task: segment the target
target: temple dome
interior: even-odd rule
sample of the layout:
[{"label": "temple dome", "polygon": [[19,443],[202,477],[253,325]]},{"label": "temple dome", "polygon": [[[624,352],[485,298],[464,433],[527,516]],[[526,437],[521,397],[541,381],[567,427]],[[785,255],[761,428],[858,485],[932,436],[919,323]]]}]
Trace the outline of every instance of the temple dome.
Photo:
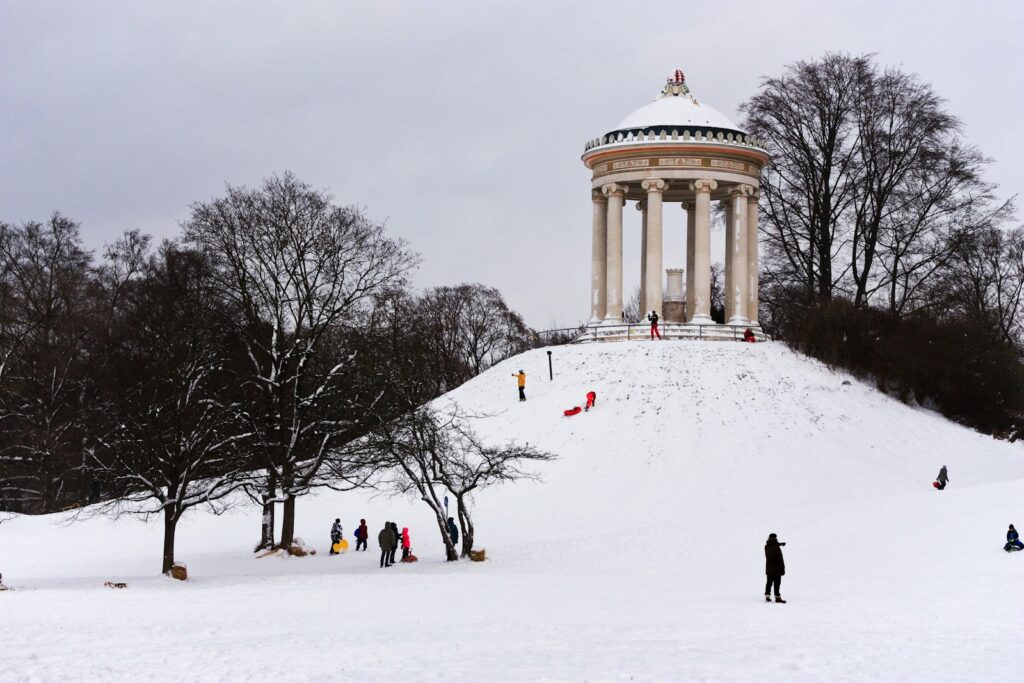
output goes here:
[{"label": "temple dome", "polygon": [[740,128],[722,113],[694,98],[685,83],[685,79],[681,71],[677,70],[674,76],[669,78],[661,94],[653,101],[629,114],[612,132],[640,129],[664,128],[681,130],[713,128],[727,131],[742,132]]}]

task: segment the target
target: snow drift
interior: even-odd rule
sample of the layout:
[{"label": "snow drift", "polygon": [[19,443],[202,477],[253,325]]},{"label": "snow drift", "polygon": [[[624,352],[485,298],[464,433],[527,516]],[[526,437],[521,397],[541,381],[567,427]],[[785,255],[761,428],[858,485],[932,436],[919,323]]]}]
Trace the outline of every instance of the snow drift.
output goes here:
[{"label": "snow drift", "polygon": [[[404,674],[416,680],[472,676],[486,680],[580,679],[741,680],[1002,680],[1024,624],[1024,557],[1001,551],[1007,524],[1024,520],[1024,449],[960,428],[936,414],[902,405],[857,381],[772,343],[641,342],[553,348],[554,380],[549,382],[545,349],[513,357],[437,401],[483,415],[473,425],[487,439],[527,441],[561,457],[537,467],[544,480],[484,491],[477,498],[478,547],[487,547],[489,562],[445,564],[435,525],[422,502],[353,493],[324,493],[298,501],[297,534],[322,549],[317,557],[252,559],[260,512],[250,506],[219,516],[196,512],[180,523],[178,554],[192,577],[185,585],[159,577],[160,525],[98,518],[67,524],[67,515],[15,519],[0,525],[0,569],[15,591],[0,594],[5,623],[0,680],[232,680],[376,679]],[[375,538],[385,519],[409,527],[419,564],[379,570]],[[773,531],[786,543],[785,605],[764,604],[764,540]],[[347,539],[363,517],[371,529],[371,552],[326,557],[333,518],[341,516]],[[562,411],[583,403],[588,390],[597,392],[596,408],[567,418]],[[930,484],[941,466],[948,465],[951,485],[939,493]],[[527,371],[527,402],[519,403],[513,372]],[[102,582],[127,581],[127,590],[109,591]]]}]

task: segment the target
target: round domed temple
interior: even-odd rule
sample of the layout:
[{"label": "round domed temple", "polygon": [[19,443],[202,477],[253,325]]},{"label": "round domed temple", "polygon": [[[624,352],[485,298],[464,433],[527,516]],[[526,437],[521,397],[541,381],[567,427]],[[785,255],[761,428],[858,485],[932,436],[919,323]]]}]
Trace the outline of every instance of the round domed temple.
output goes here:
[{"label": "round domed temple", "polygon": [[[615,129],[588,142],[581,160],[592,171],[593,249],[590,326],[595,338],[611,339],[630,334],[623,324],[623,284],[622,280],[623,206],[633,200],[642,216],[640,304],[644,312],[657,311],[664,319],[666,336],[717,336],[701,330],[712,324],[710,234],[712,200],[724,203],[726,218],[725,291],[725,326],[758,329],[758,250],[757,207],[760,170],[770,160],[766,151],[726,116],[696,98],[688,88],[682,71],[677,70],[655,100],[628,115]],[[668,292],[664,288],[663,253],[663,218],[665,203],[679,203],[686,215],[686,269],[668,269]],[[685,306],[682,280],[685,272]]]}]

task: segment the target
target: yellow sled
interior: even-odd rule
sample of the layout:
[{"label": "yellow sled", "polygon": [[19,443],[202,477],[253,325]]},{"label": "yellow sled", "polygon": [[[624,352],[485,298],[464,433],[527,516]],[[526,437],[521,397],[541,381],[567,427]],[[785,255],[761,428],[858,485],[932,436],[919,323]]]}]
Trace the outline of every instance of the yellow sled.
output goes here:
[{"label": "yellow sled", "polygon": [[338,553],[347,551],[349,547],[348,541],[342,538],[341,540],[333,544],[332,548],[334,552]]}]

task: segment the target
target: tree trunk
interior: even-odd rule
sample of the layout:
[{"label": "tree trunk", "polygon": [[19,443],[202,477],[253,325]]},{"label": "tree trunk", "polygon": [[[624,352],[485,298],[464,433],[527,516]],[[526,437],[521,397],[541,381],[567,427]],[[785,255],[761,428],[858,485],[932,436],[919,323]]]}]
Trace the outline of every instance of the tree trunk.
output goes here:
[{"label": "tree trunk", "polygon": [[254,552],[270,549],[274,547],[275,514],[275,505],[274,500],[276,496],[276,476],[272,470],[268,473],[268,480],[267,487],[263,494],[261,526],[261,538],[259,543],[254,550]]},{"label": "tree trunk", "polygon": [[462,542],[461,557],[467,557],[473,549],[474,539],[474,527],[471,516],[466,506],[462,497],[458,495],[457,502],[459,520],[462,536]]},{"label": "tree trunk", "polygon": [[165,574],[169,573],[174,563],[174,550],[176,526],[178,519],[177,512],[171,507],[164,507],[164,528],[163,551],[162,573]]},{"label": "tree trunk", "polygon": [[285,498],[283,506],[283,515],[281,539],[279,547],[287,549],[293,544],[294,538],[295,516],[295,496],[291,494],[285,494]]},{"label": "tree trunk", "polygon": [[431,508],[435,514],[435,518],[438,524],[439,529],[446,548],[446,561],[457,561],[459,558],[458,553],[451,539],[447,526],[447,521],[441,507],[431,500],[425,494],[421,497]]}]

